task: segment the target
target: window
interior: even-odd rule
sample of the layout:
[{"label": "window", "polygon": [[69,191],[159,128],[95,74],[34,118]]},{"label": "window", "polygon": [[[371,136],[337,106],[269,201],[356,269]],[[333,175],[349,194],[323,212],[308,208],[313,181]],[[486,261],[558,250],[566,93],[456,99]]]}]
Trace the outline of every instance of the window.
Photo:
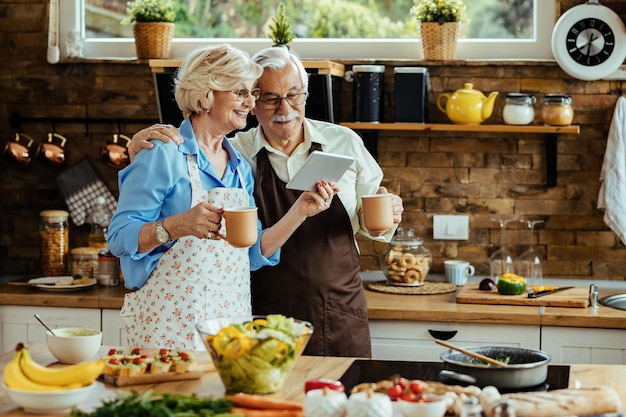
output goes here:
[{"label": "window", "polygon": [[[465,0],[468,8],[472,7],[471,19],[476,27],[472,31],[466,28],[459,43],[457,59],[553,59],[550,45],[551,33],[556,17],[555,0]],[[116,3],[111,0],[62,0],[59,7],[60,25],[59,29],[61,57],[67,56],[66,43],[71,32],[80,33],[83,40],[83,54],[85,58],[99,59],[114,58],[128,59],[136,56],[130,27],[121,26],[119,22],[125,15],[125,9],[117,14],[111,12],[108,23],[99,23],[100,27],[108,27],[107,31],[94,31],[85,26],[92,25],[94,1],[107,4]],[[333,38],[296,38],[291,44],[301,57],[308,59],[416,59],[419,55],[419,44],[408,28],[403,37],[387,38],[349,38],[345,35]],[[484,10],[476,11],[476,7],[482,7],[498,1],[532,4],[532,22],[516,33],[514,38],[501,36],[493,20],[483,22]],[[173,43],[172,57],[182,57],[192,50],[205,45],[228,42],[252,53],[271,44],[262,25],[258,25],[254,28],[258,34],[256,38],[177,37]],[[235,1],[209,2],[198,1],[194,4],[252,4],[247,0]],[[298,22],[292,24],[297,35],[301,28]],[[413,1],[405,0],[408,4],[405,8],[406,17]],[[270,0],[257,0],[258,4],[273,3],[278,2]],[[318,8],[325,0],[315,0]],[[342,0],[329,0],[334,4],[339,4]],[[389,11],[388,16],[399,12]],[[387,2],[384,4],[396,4],[399,2]]]}]

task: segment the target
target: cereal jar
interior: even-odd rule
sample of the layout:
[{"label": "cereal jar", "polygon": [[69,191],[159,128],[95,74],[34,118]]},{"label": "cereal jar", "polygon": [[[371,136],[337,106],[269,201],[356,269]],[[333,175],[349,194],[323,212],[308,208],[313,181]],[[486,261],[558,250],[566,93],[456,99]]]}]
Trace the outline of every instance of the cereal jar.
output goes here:
[{"label": "cereal jar", "polygon": [[45,210],[40,213],[40,256],[41,268],[43,276],[62,276],[67,274],[68,270],[69,237],[68,218],[68,212],[63,210]]},{"label": "cereal jar", "polygon": [[389,246],[382,254],[380,260],[382,270],[386,277],[388,285],[407,286],[418,286],[423,283],[429,271],[432,261],[432,255],[429,250],[422,246],[423,239],[414,235],[414,228],[409,228],[399,227],[391,241]]}]

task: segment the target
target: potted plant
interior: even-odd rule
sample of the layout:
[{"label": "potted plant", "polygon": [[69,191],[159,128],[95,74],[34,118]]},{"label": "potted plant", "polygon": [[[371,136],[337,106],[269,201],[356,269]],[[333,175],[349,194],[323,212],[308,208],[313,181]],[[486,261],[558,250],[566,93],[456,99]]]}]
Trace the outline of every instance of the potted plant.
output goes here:
[{"label": "potted plant", "polygon": [[173,0],[135,0],[127,3],[127,17],[120,22],[123,24],[133,24],[133,32],[135,39],[137,58],[169,58],[171,47],[171,43],[174,36],[176,12],[175,4]]},{"label": "potted plant", "polygon": [[456,54],[456,47],[460,30],[460,23],[467,23],[467,10],[465,5],[462,0],[414,0],[414,4],[410,11],[418,23],[419,30],[425,59],[430,60],[450,60],[455,58]]},{"label": "potted plant", "polygon": [[278,17],[272,17],[272,22],[269,27],[270,31],[268,35],[273,42],[273,46],[279,46],[284,45],[288,47],[290,42],[295,38],[291,28],[291,24],[287,20],[285,14],[285,5],[281,2],[278,7]]}]

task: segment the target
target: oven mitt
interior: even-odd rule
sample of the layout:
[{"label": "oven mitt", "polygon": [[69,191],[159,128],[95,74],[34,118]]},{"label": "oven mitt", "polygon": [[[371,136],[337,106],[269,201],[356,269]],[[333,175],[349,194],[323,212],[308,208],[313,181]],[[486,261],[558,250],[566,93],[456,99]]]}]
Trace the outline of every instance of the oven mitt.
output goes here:
[{"label": "oven mitt", "polygon": [[115,212],[118,203],[104,183],[97,175],[86,159],[79,164],[57,176],[56,180],[66,201],[72,221],[75,225],[80,226],[84,224],[88,219],[88,214],[91,208],[95,204],[98,197],[103,196],[105,199],[105,204],[110,213]]}]

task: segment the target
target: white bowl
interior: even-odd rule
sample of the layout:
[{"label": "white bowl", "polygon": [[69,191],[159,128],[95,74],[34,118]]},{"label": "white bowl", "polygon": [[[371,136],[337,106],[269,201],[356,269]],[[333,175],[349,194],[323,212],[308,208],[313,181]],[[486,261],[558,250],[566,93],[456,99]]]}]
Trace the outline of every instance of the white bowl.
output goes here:
[{"label": "white bowl", "polygon": [[102,333],[100,330],[77,327],[71,328],[63,328],[53,329],[54,335],[50,334],[50,332],[46,332],[47,345],[50,351],[59,362],[66,364],[73,364],[93,360],[99,351],[102,340]]},{"label": "white bowl", "polygon": [[53,414],[68,413],[72,407],[76,406],[88,399],[91,392],[99,382],[97,382],[85,387],[75,389],[58,391],[25,391],[7,387],[3,382],[2,387],[13,401],[20,406],[27,412],[41,414]]},{"label": "white bowl", "polygon": [[400,411],[404,417],[443,417],[445,414],[449,404],[448,398],[443,396],[432,394],[424,394],[423,397],[428,400],[425,402],[415,402],[398,399],[397,401]]}]

